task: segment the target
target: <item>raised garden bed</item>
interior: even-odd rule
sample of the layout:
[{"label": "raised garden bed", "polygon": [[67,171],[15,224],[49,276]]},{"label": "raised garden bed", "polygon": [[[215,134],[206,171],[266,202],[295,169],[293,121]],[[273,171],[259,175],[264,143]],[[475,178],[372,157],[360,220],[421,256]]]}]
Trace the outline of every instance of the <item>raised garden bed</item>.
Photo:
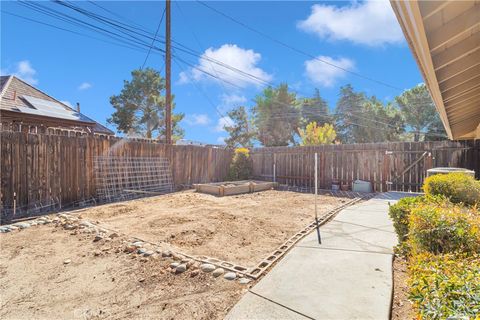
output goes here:
[{"label": "raised garden bed", "polygon": [[218,196],[225,196],[256,192],[274,189],[279,185],[274,182],[270,182],[250,180],[241,180],[243,181],[224,182],[204,184],[194,184],[194,187],[197,192],[206,193]]}]

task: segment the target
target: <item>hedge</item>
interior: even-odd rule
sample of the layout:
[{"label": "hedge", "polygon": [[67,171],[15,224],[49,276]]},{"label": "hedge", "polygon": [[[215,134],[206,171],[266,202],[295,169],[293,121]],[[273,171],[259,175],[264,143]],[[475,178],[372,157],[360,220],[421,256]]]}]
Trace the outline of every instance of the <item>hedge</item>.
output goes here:
[{"label": "hedge", "polygon": [[465,317],[468,319],[479,319],[480,311],[480,255],[457,255],[453,254],[437,255],[425,253],[416,256],[411,259],[409,268],[410,278],[409,282],[410,290],[409,298],[413,303],[414,308],[417,312],[418,319],[445,319],[449,317]]},{"label": "hedge", "polygon": [[480,252],[480,212],[474,207],[470,208],[456,205],[444,200],[443,202],[429,203],[428,202],[420,204],[411,210],[409,217],[409,226],[410,230],[408,240],[410,248],[415,252],[429,252],[435,254],[462,252],[467,253],[471,253]]},{"label": "hedge", "polygon": [[467,175],[463,173],[450,173],[448,174],[439,174],[431,176],[425,179],[423,189],[426,195],[434,196],[437,195],[442,195],[450,199],[451,203],[462,203],[469,206],[480,205],[480,181],[475,180],[472,176]]}]

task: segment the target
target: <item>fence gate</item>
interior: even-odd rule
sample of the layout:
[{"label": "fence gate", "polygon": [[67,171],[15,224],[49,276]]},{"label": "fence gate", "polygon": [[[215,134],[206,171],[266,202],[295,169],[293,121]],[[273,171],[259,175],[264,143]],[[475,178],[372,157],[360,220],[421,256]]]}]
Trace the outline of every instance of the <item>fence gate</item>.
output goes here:
[{"label": "fence gate", "polygon": [[387,150],[385,153],[385,157],[384,162],[387,167],[386,186],[386,190],[391,191],[405,191],[420,192],[428,169],[432,168],[433,160],[432,153],[429,151],[417,150],[419,151],[395,151]]}]

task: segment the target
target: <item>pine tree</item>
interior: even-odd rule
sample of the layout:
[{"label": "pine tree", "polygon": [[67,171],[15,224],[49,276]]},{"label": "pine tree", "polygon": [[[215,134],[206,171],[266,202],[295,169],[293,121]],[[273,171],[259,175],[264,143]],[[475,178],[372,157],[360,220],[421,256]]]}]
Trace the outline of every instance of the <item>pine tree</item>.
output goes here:
[{"label": "pine tree", "polygon": [[354,125],[359,122],[356,116],[362,112],[362,107],[366,99],[365,94],[355,92],[352,86],[349,84],[340,88],[340,92],[335,111],[335,127],[339,138],[342,143],[355,143],[359,133],[359,125]]},{"label": "pine tree", "polygon": [[297,105],[296,94],[288,92],[288,84],[282,84],[277,88],[267,87],[262,94],[257,96],[255,100],[256,104],[253,109],[254,122],[257,133],[257,138],[263,146],[286,146],[290,143],[295,145],[295,138],[297,131],[300,126],[301,114],[300,109]]},{"label": "pine tree", "polygon": [[[165,135],[165,122],[164,118],[165,108],[165,97],[161,94],[165,87],[165,81],[161,76],[159,72],[150,68],[142,70],[136,70],[132,71],[132,81],[124,81],[124,86],[119,95],[115,95],[110,98],[110,102],[116,111],[112,115],[107,121],[112,124],[116,125],[118,131],[127,134],[131,134],[140,135],[146,138],[152,138],[156,132],[158,139],[164,139]],[[183,113],[172,114],[173,141],[175,141],[184,137],[184,131],[180,128],[179,123],[184,117]],[[172,103],[172,112],[176,106]]]},{"label": "pine tree", "polygon": [[316,122],[318,126],[322,126],[327,123],[333,124],[333,118],[330,114],[328,105],[326,101],[321,97],[318,89],[315,89],[314,97],[310,98],[306,98],[302,101],[301,106],[301,111],[304,124],[308,124],[312,122]]},{"label": "pine tree", "polygon": [[255,134],[250,123],[246,109],[243,105],[228,112],[228,116],[232,121],[234,125],[228,126],[227,124],[224,128],[229,135],[225,140],[226,145],[231,148],[235,148],[239,146],[248,148],[253,146],[253,139]]}]

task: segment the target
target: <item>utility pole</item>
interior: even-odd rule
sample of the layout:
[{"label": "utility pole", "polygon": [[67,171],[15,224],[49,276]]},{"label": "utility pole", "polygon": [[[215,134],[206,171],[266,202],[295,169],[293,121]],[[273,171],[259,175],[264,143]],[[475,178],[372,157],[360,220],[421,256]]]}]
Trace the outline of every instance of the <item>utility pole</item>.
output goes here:
[{"label": "utility pole", "polygon": [[172,132],[171,109],[171,105],[172,101],[171,96],[171,21],[170,6],[171,2],[170,0],[166,0],[166,52],[165,56],[166,84],[166,96],[165,119],[166,130],[165,133],[165,144],[172,144]]}]

